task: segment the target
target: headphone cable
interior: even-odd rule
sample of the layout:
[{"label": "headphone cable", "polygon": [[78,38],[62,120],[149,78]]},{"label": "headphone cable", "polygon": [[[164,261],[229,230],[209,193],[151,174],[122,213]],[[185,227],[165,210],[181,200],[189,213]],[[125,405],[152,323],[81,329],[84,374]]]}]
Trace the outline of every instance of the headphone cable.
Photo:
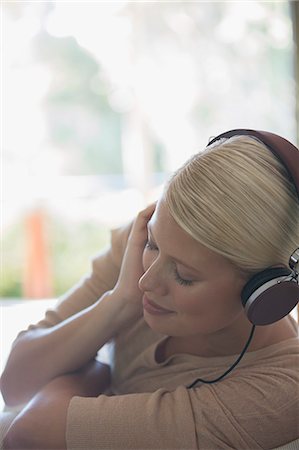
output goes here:
[{"label": "headphone cable", "polygon": [[224,372],[223,374],[215,379],[211,380],[204,380],[200,378],[198,378],[194,381],[188,386],[187,385],[187,389],[191,389],[192,388],[199,382],[205,383],[206,384],[210,384],[218,382],[231,372],[237,365],[240,362],[248,348],[250,344],[254,334],[255,329],[255,325],[253,325],[248,339],[240,355],[239,356],[229,369]]}]

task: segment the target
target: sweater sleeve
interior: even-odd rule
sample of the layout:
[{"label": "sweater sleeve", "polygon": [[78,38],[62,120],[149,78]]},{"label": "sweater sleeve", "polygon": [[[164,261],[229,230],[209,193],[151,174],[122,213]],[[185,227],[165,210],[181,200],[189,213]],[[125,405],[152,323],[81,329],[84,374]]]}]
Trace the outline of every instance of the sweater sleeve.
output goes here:
[{"label": "sweater sleeve", "polygon": [[71,400],[68,412],[66,436],[68,449],[99,449],[112,450],[169,449],[191,450],[197,448],[194,420],[188,393],[185,387],[181,386],[171,393],[162,388],[152,393],[142,393],[113,396],[100,395],[96,398],[87,398],[75,397]]},{"label": "sweater sleeve", "polygon": [[[196,449],[200,450],[259,449],[272,449],[298,438],[298,375],[297,364],[292,364],[293,369],[278,368],[269,369],[261,368],[251,369],[249,365],[236,375],[214,385],[205,385],[189,390],[182,384],[170,391],[163,387],[151,393],[138,393],[110,396],[101,395],[96,398],[72,397],[68,410],[66,436],[68,449],[142,450],[149,449],[153,450]],[[299,354],[296,348],[291,360]],[[152,382],[149,377],[149,389]]]},{"label": "sweater sleeve", "polygon": [[95,257],[92,261],[92,269],[90,274],[86,276],[80,281],[63,296],[59,300],[54,308],[47,311],[44,318],[37,323],[30,325],[28,329],[32,329],[40,327],[51,327],[63,321],[67,318],[88,307],[97,300],[107,291],[113,288],[118,278],[119,273],[123,256],[125,250],[128,237],[131,229],[132,223],[111,231],[111,245]]}]

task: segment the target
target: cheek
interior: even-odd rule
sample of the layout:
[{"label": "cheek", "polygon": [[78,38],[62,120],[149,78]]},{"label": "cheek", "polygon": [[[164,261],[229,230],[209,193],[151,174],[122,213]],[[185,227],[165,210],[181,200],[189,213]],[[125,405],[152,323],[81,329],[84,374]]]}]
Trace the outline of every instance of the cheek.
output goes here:
[{"label": "cheek", "polygon": [[173,295],[174,302],[178,311],[187,315],[196,316],[220,318],[227,318],[239,313],[243,308],[239,294],[236,290],[224,290],[223,286],[211,285],[211,283],[203,283],[192,290],[190,288],[178,287]]},{"label": "cheek", "polygon": [[203,298],[202,301],[198,289],[193,292],[187,288],[182,286],[175,286],[171,293],[172,299],[177,311],[183,313],[190,315],[199,314],[206,309],[206,302]]}]

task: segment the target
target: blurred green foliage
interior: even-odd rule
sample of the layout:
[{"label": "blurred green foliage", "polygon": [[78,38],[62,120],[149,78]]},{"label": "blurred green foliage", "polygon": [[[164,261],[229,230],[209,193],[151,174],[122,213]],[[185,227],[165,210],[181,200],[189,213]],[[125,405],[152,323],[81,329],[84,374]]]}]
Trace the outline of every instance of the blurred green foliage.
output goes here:
[{"label": "blurred green foliage", "polygon": [[[109,242],[110,233],[107,227],[82,221],[82,223],[69,223],[59,218],[51,217],[46,226],[46,232],[50,239],[49,254],[51,277],[53,281],[53,298],[63,294],[74,285],[86,274],[90,272],[91,268],[91,259],[95,256],[107,246]],[[7,232],[5,241],[2,245],[2,270],[0,288],[0,297],[23,297],[22,284],[25,262],[24,232],[22,227],[22,223],[18,222]]]},{"label": "blurred green foliage", "polygon": [[1,244],[1,267],[0,290],[0,297],[22,297],[22,266],[24,247],[23,225],[19,220],[5,232],[5,239]]},{"label": "blurred green foliage", "polygon": [[49,232],[51,237],[51,247],[50,251],[51,259],[52,273],[54,284],[54,296],[62,295],[68,289],[78,282],[80,278],[91,270],[91,259],[108,245],[110,234],[108,228],[92,223],[85,222],[74,224],[68,223],[52,218],[49,228]]}]

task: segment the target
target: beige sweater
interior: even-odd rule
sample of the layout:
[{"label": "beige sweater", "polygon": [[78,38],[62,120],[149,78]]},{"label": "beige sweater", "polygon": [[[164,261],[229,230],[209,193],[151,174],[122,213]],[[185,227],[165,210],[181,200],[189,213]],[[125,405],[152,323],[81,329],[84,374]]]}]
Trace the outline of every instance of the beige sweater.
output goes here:
[{"label": "beige sweater", "polygon": [[[299,347],[297,338],[290,339],[255,352],[248,352],[238,366],[223,381],[210,385],[199,384],[190,391],[185,387],[198,377],[211,379],[223,373],[238,356],[205,358],[186,354],[176,354],[161,363],[156,361],[155,352],[160,342],[167,338],[152,331],[141,317],[134,327],[116,338],[112,344],[111,359],[112,383],[109,391],[96,398],[74,397],[69,405],[67,424],[67,443],[69,449],[158,449],[271,449],[299,437]],[[93,260],[92,274],[84,279],[62,299],[55,310],[48,311],[44,319],[35,326],[51,326],[89,305],[100,297],[103,292],[112,288],[116,281],[130,226],[112,232],[112,247]]]}]

